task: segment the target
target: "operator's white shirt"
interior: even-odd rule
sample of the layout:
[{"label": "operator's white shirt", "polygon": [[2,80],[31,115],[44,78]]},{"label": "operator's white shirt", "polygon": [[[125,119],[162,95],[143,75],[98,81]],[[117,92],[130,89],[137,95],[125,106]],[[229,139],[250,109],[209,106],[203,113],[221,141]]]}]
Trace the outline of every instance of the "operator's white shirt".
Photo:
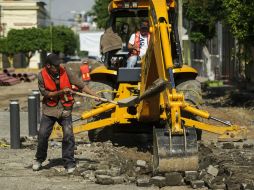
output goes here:
[{"label": "operator's white shirt", "polygon": [[[148,36],[142,36],[140,33],[140,52],[139,56],[141,57],[144,56],[148,47]],[[129,42],[131,45],[134,45],[135,41],[135,33],[131,35]]]}]

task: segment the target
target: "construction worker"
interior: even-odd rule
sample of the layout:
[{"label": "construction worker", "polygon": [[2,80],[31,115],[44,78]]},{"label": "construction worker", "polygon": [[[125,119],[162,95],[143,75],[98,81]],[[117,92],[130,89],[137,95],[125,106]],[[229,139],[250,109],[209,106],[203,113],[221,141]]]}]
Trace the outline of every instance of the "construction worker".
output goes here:
[{"label": "construction worker", "polygon": [[83,82],[78,79],[67,69],[60,65],[60,60],[57,55],[52,53],[46,57],[44,67],[41,71],[38,76],[38,86],[41,93],[43,97],[42,106],[42,115],[38,137],[38,142],[37,151],[35,156],[36,158],[33,164],[33,170],[36,171],[40,170],[42,166],[42,162],[46,160],[47,154],[48,144],[48,140],[53,128],[55,122],[62,126],[63,131],[62,150],[62,157],[67,173],[72,173],[75,169],[76,166],[74,156],[74,152],[75,142],[73,133],[72,122],[72,109],[74,102],[71,87],[72,83],[81,89],[82,91],[94,96],[98,96],[86,86]]},{"label": "construction worker", "polygon": [[127,60],[127,68],[131,68],[135,66],[138,60],[140,60],[146,53],[150,39],[149,26],[149,25],[148,21],[142,21],[140,25],[140,31],[138,31],[135,33],[131,35],[128,45],[129,53],[130,51],[129,56]]},{"label": "construction worker", "polygon": [[90,74],[90,70],[89,65],[87,61],[82,61],[82,65],[80,66],[81,76],[83,81],[85,82],[89,82],[91,79]]}]

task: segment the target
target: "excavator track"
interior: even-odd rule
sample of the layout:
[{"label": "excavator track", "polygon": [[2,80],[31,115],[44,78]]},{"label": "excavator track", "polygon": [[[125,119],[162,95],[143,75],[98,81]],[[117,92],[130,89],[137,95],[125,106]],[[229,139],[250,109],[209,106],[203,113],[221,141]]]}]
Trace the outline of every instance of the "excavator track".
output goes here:
[{"label": "excavator track", "polygon": [[198,152],[197,137],[195,129],[189,128],[184,128],[184,135],[174,135],[166,128],[154,128],[153,131],[153,169],[154,173],[163,173],[177,171],[194,171],[198,169]]}]

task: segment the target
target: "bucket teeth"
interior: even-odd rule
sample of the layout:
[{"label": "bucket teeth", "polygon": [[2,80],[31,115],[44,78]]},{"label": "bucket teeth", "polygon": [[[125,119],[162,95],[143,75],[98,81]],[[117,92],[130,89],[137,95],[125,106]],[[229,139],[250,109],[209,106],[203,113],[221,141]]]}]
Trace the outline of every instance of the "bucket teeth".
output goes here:
[{"label": "bucket teeth", "polygon": [[198,154],[197,137],[195,129],[189,128],[184,130],[184,135],[172,135],[167,129],[163,128],[164,129],[158,128],[154,128],[153,135],[153,140],[154,144],[153,149],[153,165],[154,173],[162,173],[176,171],[181,171],[198,170]]}]

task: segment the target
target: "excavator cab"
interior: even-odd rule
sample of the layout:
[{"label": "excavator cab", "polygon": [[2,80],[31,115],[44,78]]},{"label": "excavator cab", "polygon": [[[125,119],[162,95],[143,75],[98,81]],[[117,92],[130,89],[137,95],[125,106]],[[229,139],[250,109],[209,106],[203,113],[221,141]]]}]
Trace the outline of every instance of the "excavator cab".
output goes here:
[{"label": "excavator cab", "polygon": [[135,33],[139,28],[140,22],[145,19],[148,19],[148,10],[146,9],[133,8],[131,9],[124,8],[120,7],[122,8],[114,8],[110,13],[110,18],[108,26],[108,28],[111,27],[114,33],[118,35],[121,38],[122,42],[122,48],[109,51],[104,54],[105,59],[104,57],[103,61],[106,66],[110,69],[116,70],[120,67],[126,67],[126,62],[128,58],[129,54],[129,51],[127,47],[131,34]]},{"label": "excavator cab", "polygon": [[[117,0],[113,0],[109,5],[109,9],[110,17],[108,27],[112,27],[112,30],[121,37],[122,41],[122,48],[117,50],[110,51],[105,53],[103,61],[110,69],[117,69],[120,67],[126,67],[126,61],[128,57],[129,52],[127,47],[131,34],[132,34],[139,30],[139,26],[142,20],[149,20],[149,16],[148,12],[149,2],[144,0],[138,1],[129,1],[125,0],[121,1]],[[176,10],[170,8],[169,0],[167,4],[168,8],[168,18],[171,24],[173,29],[171,34],[172,44],[172,52],[174,63],[176,67],[181,67],[183,63],[182,58],[181,50],[178,33],[177,21],[177,17]]]}]

